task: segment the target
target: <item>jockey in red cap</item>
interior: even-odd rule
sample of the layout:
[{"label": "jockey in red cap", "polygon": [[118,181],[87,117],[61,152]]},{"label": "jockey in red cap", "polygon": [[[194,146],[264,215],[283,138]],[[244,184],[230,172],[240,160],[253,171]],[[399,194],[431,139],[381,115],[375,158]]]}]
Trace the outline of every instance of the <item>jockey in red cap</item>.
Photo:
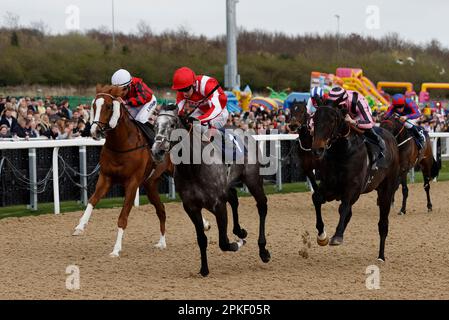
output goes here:
[{"label": "jockey in red cap", "polygon": [[202,125],[202,131],[206,131],[208,126],[213,128],[220,129],[226,124],[229,114],[226,107],[227,101],[227,97],[217,80],[208,76],[202,75],[196,75],[190,68],[182,67],[175,71],[173,78],[173,82],[172,89],[178,91],[177,96],[177,104],[179,108],[179,114],[182,115],[192,108],[196,108],[190,116],[190,121],[195,120],[199,121]]},{"label": "jockey in red cap", "polygon": [[417,144],[419,149],[423,148],[425,144],[426,138],[421,128],[416,124],[416,120],[421,116],[419,109],[415,102],[411,99],[407,98],[402,94],[395,94],[392,98],[392,104],[385,114],[385,118],[389,118],[395,113],[400,116],[399,120],[404,123],[404,125],[412,135],[416,138]]}]

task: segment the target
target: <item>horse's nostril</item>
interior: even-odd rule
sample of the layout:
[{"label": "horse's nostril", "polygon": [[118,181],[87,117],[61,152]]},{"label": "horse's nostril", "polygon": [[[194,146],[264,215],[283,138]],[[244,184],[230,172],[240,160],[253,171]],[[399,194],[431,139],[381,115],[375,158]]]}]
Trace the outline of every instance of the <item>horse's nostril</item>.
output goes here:
[{"label": "horse's nostril", "polygon": [[324,152],[324,148],[316,148],[314,149],[313,150],[313,154],[316,156],[321,156]]}]

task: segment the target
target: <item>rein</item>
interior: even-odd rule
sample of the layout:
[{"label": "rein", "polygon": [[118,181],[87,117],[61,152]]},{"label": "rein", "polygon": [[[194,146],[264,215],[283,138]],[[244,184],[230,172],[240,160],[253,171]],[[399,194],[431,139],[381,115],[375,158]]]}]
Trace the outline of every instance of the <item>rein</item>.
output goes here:
[{"label": "rein", "polygon": [[300,131],[304,128],[306,128],[307,132],[309,132],[307,126],[307,124],[301,124],[297,129],[296,131],[298,135],[298,142],[301,150],[305,151],[306,152],[310,152],[313,150],[310,148],[305,148],[302,144],[301,137],[301,133]]},{"label": "rein", "polygon": [[[401,128],[398,133],[394,136],[395,140],[399,139],[398,138],[404,130],[406,126],[402,125]],[[398,143],[398,147],[399,147],[405,144],[409,141],[413,139],[411,136],[402,141],[403,142]],[[386,122],[388,122],[394,125],[392,120],[387,119],[383,121]],[[398,115],[396,114],[394,114],[395,118],[398,118]]]},{"label": "rein", "polygon": [[[149,143],[145,143],[147,144],[142,145],[132,148],[124,150],[117,150],[105,144],[104,145],[106,148],[113,152],[122,154],[132,152],[149,146]],[[113,99],[113,101],[119,101],[120,103],[120,108],[125,110],[129,117],[135,121],[137,121],[135,119],[124,105],[122,100],[118,99],[112,95],[108,93],[96,93],[96,98],[99,96],[107,96]],[[104,133],[115,129],[117,126],[114,128],[110,128],[109,123],[105,123],[98,121],[93,121],[92,123],[97,125],[99,128],[101,133]],[[118,125],[122,117],[119,117],[117,124]],[[134,124],[136,127],[138,126]]]}]

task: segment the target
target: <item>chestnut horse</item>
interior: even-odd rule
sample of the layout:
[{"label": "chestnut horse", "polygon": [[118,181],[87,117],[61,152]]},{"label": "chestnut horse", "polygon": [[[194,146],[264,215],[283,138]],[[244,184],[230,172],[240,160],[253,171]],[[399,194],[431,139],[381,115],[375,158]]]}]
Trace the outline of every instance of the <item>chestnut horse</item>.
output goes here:
[{"label": "chestnut horse", "polygon": [[407,177],[409,170],[418,164],[423,174],[424,186],[427,198],[427,204],[428,212],[432,212],[432,205],[430,195],[430,181],[434,178],[438,176],[439,168],[437,161],[433,157],[432,147],[430,139],[428,135],[426,135],[426,142],[424,147],[420,152],[416,143],[402,122],[394,114],[388,119],[384,119],[381,124],[381,126],[391,132],[395,137],[398,144],[400,155],[400,182],[402,186],[402,196],[403,194],[402,206],[399,213],[401,215],[406,214],[406,204],[408,196]]},{"label": "chestnut horse", "polygon": [[156,166],[152,158],[150,144],[135,123],[131,119],[128,111],[121,101],[125,93],[123,88],[112,86],[106,86],[96,85],[96,96],[91,109],[91,134],[96,139],[101,131],[107,138],[100,154],[100,172],[95,191],[88,201],[88,205],[75,230],[73,235],[82,235],[89,220],[93,209],[101,198],[105,196],[113,184],[117,183],[123,186],[125,190],[125,197],[123,206],[118,219],[118,234],[114,248],[110,255],[114,257],[118,257],[122,247],[122,238],[127,225],[128,216],[133,204],[139,185],[144,185],[149,201],[154,205],[160,223],[161,238],[156,246],[162,249],[166,248],[165,237],[165,229],[166,213],[158,192],[158,186],[161,176],[165,171],[173,175],[173,167],[168,156]]},{"label": "chestnut horse", "polygon": [[325,231],[321,213],[321,206],[327,201],[342,201],[339,210],[340,218],[335,234],[330,241],[330,245],[339,245],[343,243],[343,235],[352,215],[352,207],[362,194],[377,190],[380,215],[378,230],[380,237],[380,246],[378,260],[385,261],[384,251],[389,223],[388,218],[393,197],[398,185],[399,165],[399,153],[396,141],[393,135],[380,127],[380,136],[384,139],[386,146],[384,162],[377,170],[372,170],[370,164],[370,156],[363,136],[354,129],[346,122],[342,110],[321,105],[314,114],[314,132],[312,148],[313,152],[320,160],[320,175],[321,179],[318,191],[313,194],[313,200],[316,212],[316,225],[318,232],[318,245],[327,245],[329,241]]}]

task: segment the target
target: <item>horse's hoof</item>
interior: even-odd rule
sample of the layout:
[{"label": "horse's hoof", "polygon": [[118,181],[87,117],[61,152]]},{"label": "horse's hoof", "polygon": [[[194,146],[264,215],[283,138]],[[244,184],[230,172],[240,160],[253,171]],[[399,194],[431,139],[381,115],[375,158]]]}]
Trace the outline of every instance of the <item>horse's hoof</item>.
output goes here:
[{"label": "horse's hoof", "polygon": [[161,250],[166,249],[166,243],[158,242],[158,243],[154,245],[154,247],[159,249]]},{"label": "horse's hoof", "polygon": [[333,246],[338,246],[342,244],[343,242],[343,237],[337,236],[333,236],[330,241],[330,245]]},{"label": "horse's hoof", "polygon": [[319,246],[327,246],[329,244],[329,240],[328,236],[324,233],[324,235],[320,237],[318,234],[317,238],[317,242]]},{"label": "horse's hoof", "polygon": [[212,228],[211,227],[210,223],[206,220],[204,220],[203,223],[204,231],[208,231]]},{"label": "horse's hoof", "polygon": [[72,235],[73,236],[79,236],[84,234],[84,230],[80,229],[75,229],[75,230]]},{"label": "horse's hoof", "polygon": [[379,257],[377,260],[380,262],[384,263],[385,262],[385,258],[383,257],[384,258]]},{"label": "horse's hoof", "polygon": [[242,247],[246,244],[246,240],[242,239],[238,239],[236,242],[238,246],[238,249],[236,250],[240,250],[241,246]]},{"label": "horse's hoof", "polygon": [[432,212],[432,208],[428,208],[428,213]]},{"label": "horse's hoof", "polygon": [[259,255],[262,261],[262,262],[267,263],[270,261],[271,257],[271,256],[268,250],[262,250],[264,251],[260,251]]},{"label": "horse's hoof", "polygon": [[398,215],[404,215],[407,213],[405,211],[402,211],[398,212]]},{"label": "horse's hoof", "polygon": [[208,276],[209,272],[208,268],[204,268],[206,269],[201,269],[200,272],[201,276],[205,277]]},{"label": "horse's hoof", "polygon": [[246,238],[248,234],[246,230],[242,228],[238,231],[233,231],[233,232],[237,237],[241,239],[245,239]]},{"label": "horse's hoof", "polygon": [[113,252],[115,251],[112,252],[108,255],[112,258],[116,258],[119,257],[119,253],[117,252]]}]

